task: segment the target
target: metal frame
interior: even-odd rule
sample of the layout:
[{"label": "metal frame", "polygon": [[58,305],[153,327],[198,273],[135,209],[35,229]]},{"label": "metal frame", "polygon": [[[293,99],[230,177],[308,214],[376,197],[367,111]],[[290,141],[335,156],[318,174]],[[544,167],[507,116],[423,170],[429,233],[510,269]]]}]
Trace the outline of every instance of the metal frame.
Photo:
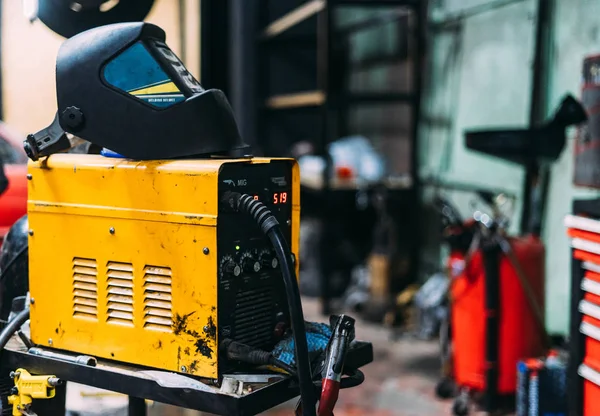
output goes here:
[{"label": "metal frame", "polygon": [[[549,71],[548,58],[551,45],[551,40],[549,35],[552,25],[552,3],[545,0],[537,0],[538,7],[537,16],[533,66],[532,71],[532,80],[531,101],[529,119],[529,125],[531,129],[545,120],[546,114],[548,75]],[[549,185],[549,180],[551,172],[549,166],[540,166],[537,162],[527,165],[523,185],[523,199],[520,229],[522,233],[531,232],[541,233],[542,221]],[[536,207],[532,197],[535,188],[540,188],[541,197],[539,203],[539,207]],[[538,214],[540,224],[533,224],[531,220],[534,214]],[[541,228],[538,230],[531,230],[532,226]],[[535,213],[536,208],[541,212]]]},{"label": "metal frame", "polygon": [[[277,48],[279,42],[285,43],[286,47],[302,47],[310,44],[311,40],[304,36],[282,42],[278,36],[312,16],[317,16],[317,90],[268,97],[263,102],[259,97],[256,101],[257,108],[262,112],[285,111],[299,111],[303,109],[319,109],[320,136],[315,145],[318,154],[326,158],[327,162],[322,182],[321,197],[325,199],[335,197],[331,192],[336,190],[329,181],[332,166],[327,154],[327,147],[330,137],[335,137],[334,131],[344,132],[348,118],[348,110],[351,106],[371,104],[409,103],[412,107],[411,173],[413,184],[407,196],[412,199],[411,222],[417,226],[419,219],[420,186],[418,174],[418,143],[417,139],[422,81],[422,70],[425,46],[424,30],[426,22],[426,2],[418,0],[307,0],[303,4],[272,22],[265,21],[264,15],[258,26],[264,28],[257,37],[260,44],[259,64],[268,58],[269,48]],[[379,24],[386,24],[391,18],[368,19],[344,30],[335,31],[334,12],[338,6],[389,7],[409,6],[416,16],[417,32],[413,55],[413,70],[414,88],[412,93],[351,93],[345,90],[335,91],[338,64],[331,47],[350,33]],[[329,315],[331,295],[328,288],[329,262],[321,262],[323,270],[321,274],[322,312]],[[331,204],[324,202],[322,217],[325,228],[338,214],[327,209]],[[263,113],[257,124],[257,137],[265,137],[266,128],[266,117]],[[321,251],[323,258],[328,258],[333,245],[327,238],[323,238]],[[264,70],[258,70],[256,85],[267,85],[268,76]],[[419,241],[415,240],[411,254],[412,259],[419,259]],[[414,260],[411,275],[418,276],[418,261]],[[329,235],[329,231],[323,230],[323,236]],[[266,10],[263,3],[258,6]],[[418,236],[417,230],[411,234]]]},{"label": "metal frame", "polygon": [[200,6],[200,20],[201,24],[200,49],[201,66],[200,83],[208,88],[214,88],[222,90],[227,95],[229,95],[230,85],[229,73],[230,69],[229,42],[230,35],[230,0],[202,0]]},{"label": "metal frame", "polygon": [[[185,408],[216,414],[232,416],[243,416],[261,413],[299,395],[299,391],[295,382],[287,377],[270,373],[269,377],[277,380],[242,395],[222,393],[214,387],[207,386],[201,390],[193,389],[188,385],[181,387],[165,387],[157,383],[155,379],[146,376],[141,372],[155,369],[130,366],[105,360],[98,360],[97,366],[89,366],[55,358],[31,354],[10,344],[2,353],[0,369],[7,374],[17,368],[25,368],[33,374],[52,374],[64,380],[124,394],[130,396],[129,416],[142,416],[146,414],[145,399]],[[349,368],[359,368],[373,361],[372,344],[365,342],[356,342],[349,350],[345,365]],[[35,409],[42,415],[65,414],[64,400],[57,391],[58,399],[34,401]],[[264,374],[249,375],[253,378],[265,378]],[[239,375],[235,379],[247,380],[249,376]],[[185,377],[191,381],[198,380],[191,377]]]}]

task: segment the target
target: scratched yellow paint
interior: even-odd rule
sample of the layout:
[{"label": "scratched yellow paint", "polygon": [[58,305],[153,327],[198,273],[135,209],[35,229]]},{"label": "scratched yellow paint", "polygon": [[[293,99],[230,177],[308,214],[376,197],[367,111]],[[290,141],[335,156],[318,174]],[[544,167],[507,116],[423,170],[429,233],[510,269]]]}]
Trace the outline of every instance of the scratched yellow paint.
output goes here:
[{"label": "scratched yellow paint", "polygon": [[[28,209],[30,229],[29,250],[30,292],[35,301],[31,307],[31,335],[34,343],[74,352],[177,372],[183,371],[201,377],[216,378],[218,374],[216,225],[218,220],[217,199],[219,169],[227,160],[146,161],[137,162],[91,155],[57,154],[44,161],[29,163],[30,172]],[[293,232],[292,251],[297,254],[299,218],[299,168],[294,164],[293,184]],[[270,160],[256,158],[249,163],[266,163]],[[203,253],[204,246],[210,249],[208,254]]]}]

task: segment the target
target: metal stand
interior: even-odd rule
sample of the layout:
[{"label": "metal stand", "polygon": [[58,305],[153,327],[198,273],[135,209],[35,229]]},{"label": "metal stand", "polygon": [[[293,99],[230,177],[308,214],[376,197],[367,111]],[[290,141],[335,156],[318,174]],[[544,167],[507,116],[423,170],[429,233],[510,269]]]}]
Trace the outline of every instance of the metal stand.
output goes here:
[{"label": "metal stand", "polygon": [[[297,383],[288,377],[267,372],[252,374],[225,374],[222,379],[230,381],[222,385],[239,386],[234,390],[224,389],[196,378],[184,375],[142,367],[138,367],[101,360],[94,366],[75,363],[76,354],[60,352],[66,356],[72,356],[74,360],[59,359],[52,357],[30,354],[16,341],[18,348],[9,344],[0,356],[1,363],[0,367],[6,373],[17,368],[25,368],[33,374],[52,374],[67,382],[73,382],[119,393],[129,396],[129,416],[145,416],[147,412],[144,399],[156,401],[170,405],[218,415],[239,416],[262,413],[298,396],[299,392]],[[34,408],[40,416],[65,415],[65,386],[58,386],[56,392],[56,398],[49,400],[34,400]],[[373,361],[372,344],[358,341],[352,344],[347,356],[345,365],[349,368],[359,368]]]},{"label": "metal stand", "polygon": [[487,241],[483,247],[483,258],[485,270],[485,299],[486,321],[486,376],[484,395],[484,409],[489,412],[497,410],[498,406],[498,376],[499,336],[500,293],[500,259],[501,249],[495,241]]},{"label": "metal stand", "polygon": [[128,416],[147,416],[147,407],[145,399],[141,399],[136,397],[129,396],[128,412]]}]

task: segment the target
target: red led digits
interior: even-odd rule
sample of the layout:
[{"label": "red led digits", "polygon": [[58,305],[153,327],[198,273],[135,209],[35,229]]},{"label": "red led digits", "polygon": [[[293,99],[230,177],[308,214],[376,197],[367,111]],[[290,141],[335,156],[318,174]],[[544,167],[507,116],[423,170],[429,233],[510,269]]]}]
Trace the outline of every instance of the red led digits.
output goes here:
[{"label": "red led digits", "polygon": [[273,196],[273,203],[276,204],[283,204],[287,203],[287,192],[283,192],[279,193],[274,193]]}]

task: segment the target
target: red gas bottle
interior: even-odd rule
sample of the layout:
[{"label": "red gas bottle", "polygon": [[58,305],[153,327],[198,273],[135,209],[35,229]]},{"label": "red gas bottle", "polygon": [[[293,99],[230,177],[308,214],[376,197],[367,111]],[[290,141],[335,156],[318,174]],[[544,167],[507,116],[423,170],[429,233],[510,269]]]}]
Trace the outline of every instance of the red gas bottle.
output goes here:
[{"label": "red gas bottle", "polygon": [[[496,262],[497,276],[487,276],[483,249],[478,249],[467,262],[461,253],[453,253],[449,260],[449,265],[464,264],[464,269],[455,275],[450,291],[453,353],[453,370],[455,382],[460,386],[469,388],[476,391],[484,391],[488,388],[493,388],[496,394],[503,395],[514,394],[516,390],[517,374],[517,364],[519,360],[542,355],[544,351],[544,338],[540,326],[523,288],[515,267],[504,253],[498,249]],[[544,310],[544,284],[545,274],[544,261],[545,249],[538,236],[528,235],[523,237],[507,239],[539,306]],[[489,361],[490,343],[496,346],[496,363]],[[490,288],[492,296],[496,298],[497,306],[489,308]],[[495,386],[488,386],[490,370],[495,371],[493,378]],[[498,326],[490,331],[489,325]]]}]

